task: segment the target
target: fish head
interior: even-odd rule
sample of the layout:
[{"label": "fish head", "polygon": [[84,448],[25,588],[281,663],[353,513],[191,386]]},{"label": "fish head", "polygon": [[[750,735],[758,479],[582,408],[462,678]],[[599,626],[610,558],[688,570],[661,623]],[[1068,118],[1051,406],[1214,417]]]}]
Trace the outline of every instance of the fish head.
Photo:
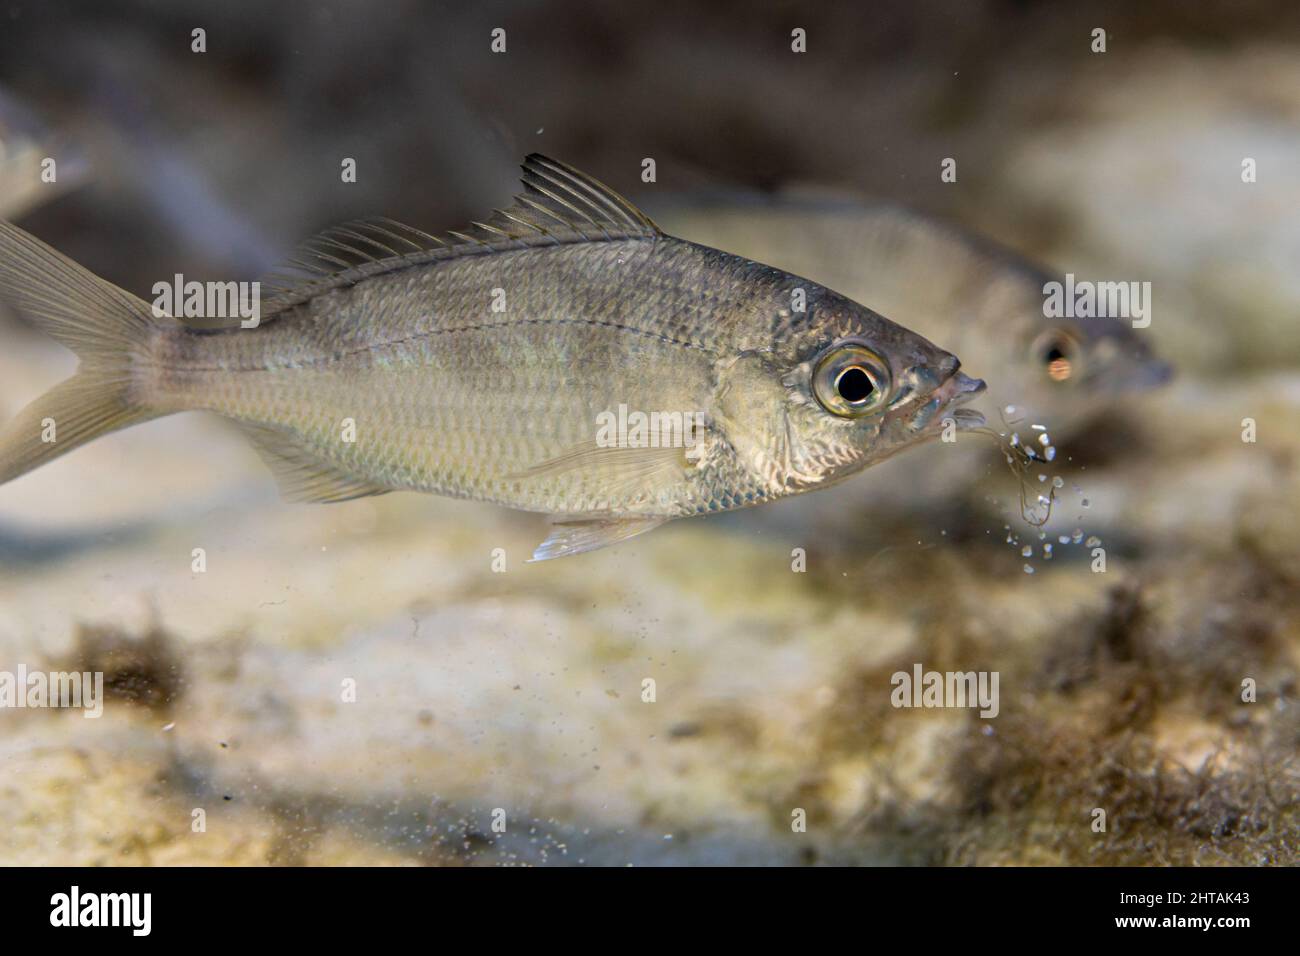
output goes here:
[{"label": "fish head", "polygon": [[721,425],[732,446],[771,494],[790,494],[837,483],[912,446],[941,436],[947,428],[967,430],[984,424],[981,414],[960,407],[983,393],[986,383],[965,374],[957,357],[907,329],[842,296],[823,290],[809,301],[806,317],[787,316],[768,348],[742,350],[724,360],[719,376]]},{"label": "fish head", "polygon": [[980,355],[996,385],[989,400],[1000,408],[1013,405],[1034,417],[1049,421],[1057,429],[1066,431],[1079,427],[1094,414],[1133,396],[1159,387],[1173,378],[1173,367],[1155,354],[1146,334],[1122,319],[1111,317],[1074,318],[1043,316],[1040,301],[1017,310],[1021,321],[1008,321],[1006,335],[992,337],[981,346],[988,355]]},{"label": "fish head", "polygon": [[1147,390],[1165,384],[1172,376],[1172,366],[1155,355],[1147,340],[1123,320],[1104,316],[1092,318],[1042,318],[1030,337],[1020,343],[1030,372],[1046,388],[1063,393],[1071,389],[1076,392],[1114,394]]}]

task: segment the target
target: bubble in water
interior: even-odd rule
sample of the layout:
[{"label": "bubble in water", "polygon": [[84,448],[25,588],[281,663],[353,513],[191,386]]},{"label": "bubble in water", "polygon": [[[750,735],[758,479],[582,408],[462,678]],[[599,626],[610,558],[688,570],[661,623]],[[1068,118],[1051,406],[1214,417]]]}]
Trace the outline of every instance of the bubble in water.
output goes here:
[{"label": "bubble in water", "polygon": [[1055,460],[1056,454],[1056,450],[1054,446],[1048,446],[1045,453],[1046,460],[1051,461]]},{"label": "bubble in water", "polygon": [[1031,545],[1025,545],[1021,550],[1022,556],[1027,557],[1032,557],[1033,549]]},{"label": "bubble in water", "polygon": [[1053,547],[1051,543],[1046,543],[1043,548],[1044,559],[1049,561],[1052,557],[1053,551]]},{"label": "bubble in water", "polygon": [[1058,543],[1063,545],[1068,544],[1070,540],[1069,536],[1063,534],[1058,536]]},{"label": "bubble in water", "polygon": [[1034,568],[1030,565],[1026,563],[1023,567],[1024,573],[1033,575],[1035,573]]},{"label": "bubble in water", "polygon": [[1045,433],[1039,436],[1039,443],[1045,447],[1049,446],[1051,444],[1049,435]]},{"label": "bubble in water", "polygon": [[1054,488],[1059,489],[1064,488],[1064,480],[1059,476],[1055,476],[1052,480],[1052,484]]},{"label": "bubble in water", "polygon": [[1085,543],[1087,547],[1092,548],[1099,546],[1101,544],[1101,540],[1096,536],[1090,536]]},{"label": "bubble in water", "polygon": [[1075,529],[1072,535],[1072,540],[1074,544],[1078,544],[1082,542],[1083,538],[1083,533],[1081,529]]},{"label": "bubble in water", "polygon": [[[1007,433],[995,433],[990,429],[977,429],[998,441],[1005,459],[1020,487],[1019,492],[1021,517],[1036,528],[1044,525],[1050,517],[1055,497],[1055,489],[1050,498],[1039,495],[1035,504],[1030,505],[1032,476],[1030,462],[1040,463],[1044,460],[1032,445],[1022,442],[1020,434],[1009,429]],[[1039,483],[1045,483],[1050,476],[1041,473],[1038,477]],[[1043,509],[1046,513],[1040,513],[1039,509]],[[1014,406],[1007,406],[1013,411]]]}]

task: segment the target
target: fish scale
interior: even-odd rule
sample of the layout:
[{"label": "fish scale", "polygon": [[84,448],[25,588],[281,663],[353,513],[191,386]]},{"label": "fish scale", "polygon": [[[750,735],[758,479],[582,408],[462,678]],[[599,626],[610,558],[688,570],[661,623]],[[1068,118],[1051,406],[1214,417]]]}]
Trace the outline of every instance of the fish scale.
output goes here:
[{"label": "fish scale", "polygon": [[[708,256],[688,244],[665,238],[637,240],[608,249],[569,245],[420,265],[418,278],[399,273],[374,277],[302,305],[256,329],[211,336],[179,328],[159,342],[159,366],[182,370],[161,380],[159,402],[206,409],[248,424],[274,427],[350,473],[382,485],[478,499],[558,514],[590,512],[596,500],[609,509],[634,508],[639,491],[616,498],[598,493],[599,473],[576,472],[527,481],[505,477],[590,439],[599,413],[622,405],[645,409],[704,409],[712,403],[714,350],[703,342],[718,342],[723,315],[706,316],[687,282],[669,279],[649,289],[650,308],[626,294],[628,274],[616,282],[601,282],[613,257],[647,270],[664,261],[671,277],[705,273]],[[675,514],[713,506],[718,489],[689,487],[684,474]],[[695,317],[660,328],[645,318],[658,312]],[[715,280],[737,285],[727,310],[741,309],[745,285],[718,273]],[[507,312],[490,313],[491,289],[507,288]],[[358,425],[355,445],[340,442],[342,422],[349,417]],[[368,314],[383,314],[384,322],[366,322]]]}]

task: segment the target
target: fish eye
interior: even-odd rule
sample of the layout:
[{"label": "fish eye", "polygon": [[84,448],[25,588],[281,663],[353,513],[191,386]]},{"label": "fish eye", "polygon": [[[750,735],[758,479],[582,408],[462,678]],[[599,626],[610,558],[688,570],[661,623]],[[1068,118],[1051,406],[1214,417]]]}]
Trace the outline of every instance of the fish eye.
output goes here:
[{"label": "fish eye", "polygon": [[1053,382],[1062,382],[1078,378],[1081,370],[1081,350],[1076,339],[1064,330],[1055,329],[1045,332],[1036,339],[1031,347],[1031,359],[1040,365]]},{"label": "fish eye", "polygon": [[887,363],[875,353],[861,345],[847,345],[832,349],[818,363],[813,374],[813,392],[818,401],[828,412],[843,417],[858,417],[876,410],[888,399],[891,381]]},{"label": "fish eye", "polygon": [[839,373],[835,383],[835,388],[838,396],[851,405],[858,405],[868,400],[875,390],[875,386],[869,374],[863,367],[855,365],[844,369]]}]

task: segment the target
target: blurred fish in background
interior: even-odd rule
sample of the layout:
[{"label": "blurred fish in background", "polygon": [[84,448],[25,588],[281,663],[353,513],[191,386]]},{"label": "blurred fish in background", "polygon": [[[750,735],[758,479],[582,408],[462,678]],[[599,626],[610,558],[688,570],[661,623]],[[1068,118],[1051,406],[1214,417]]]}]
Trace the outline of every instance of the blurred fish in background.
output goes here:
[{"label": "blurred fish in background", "polygon": [[85,183],[89,173],[89,164],[85,157],[72,146],[67,136],[49,128],[27,107],[12,94],[0,87],[0,219],[15,220]]}]

